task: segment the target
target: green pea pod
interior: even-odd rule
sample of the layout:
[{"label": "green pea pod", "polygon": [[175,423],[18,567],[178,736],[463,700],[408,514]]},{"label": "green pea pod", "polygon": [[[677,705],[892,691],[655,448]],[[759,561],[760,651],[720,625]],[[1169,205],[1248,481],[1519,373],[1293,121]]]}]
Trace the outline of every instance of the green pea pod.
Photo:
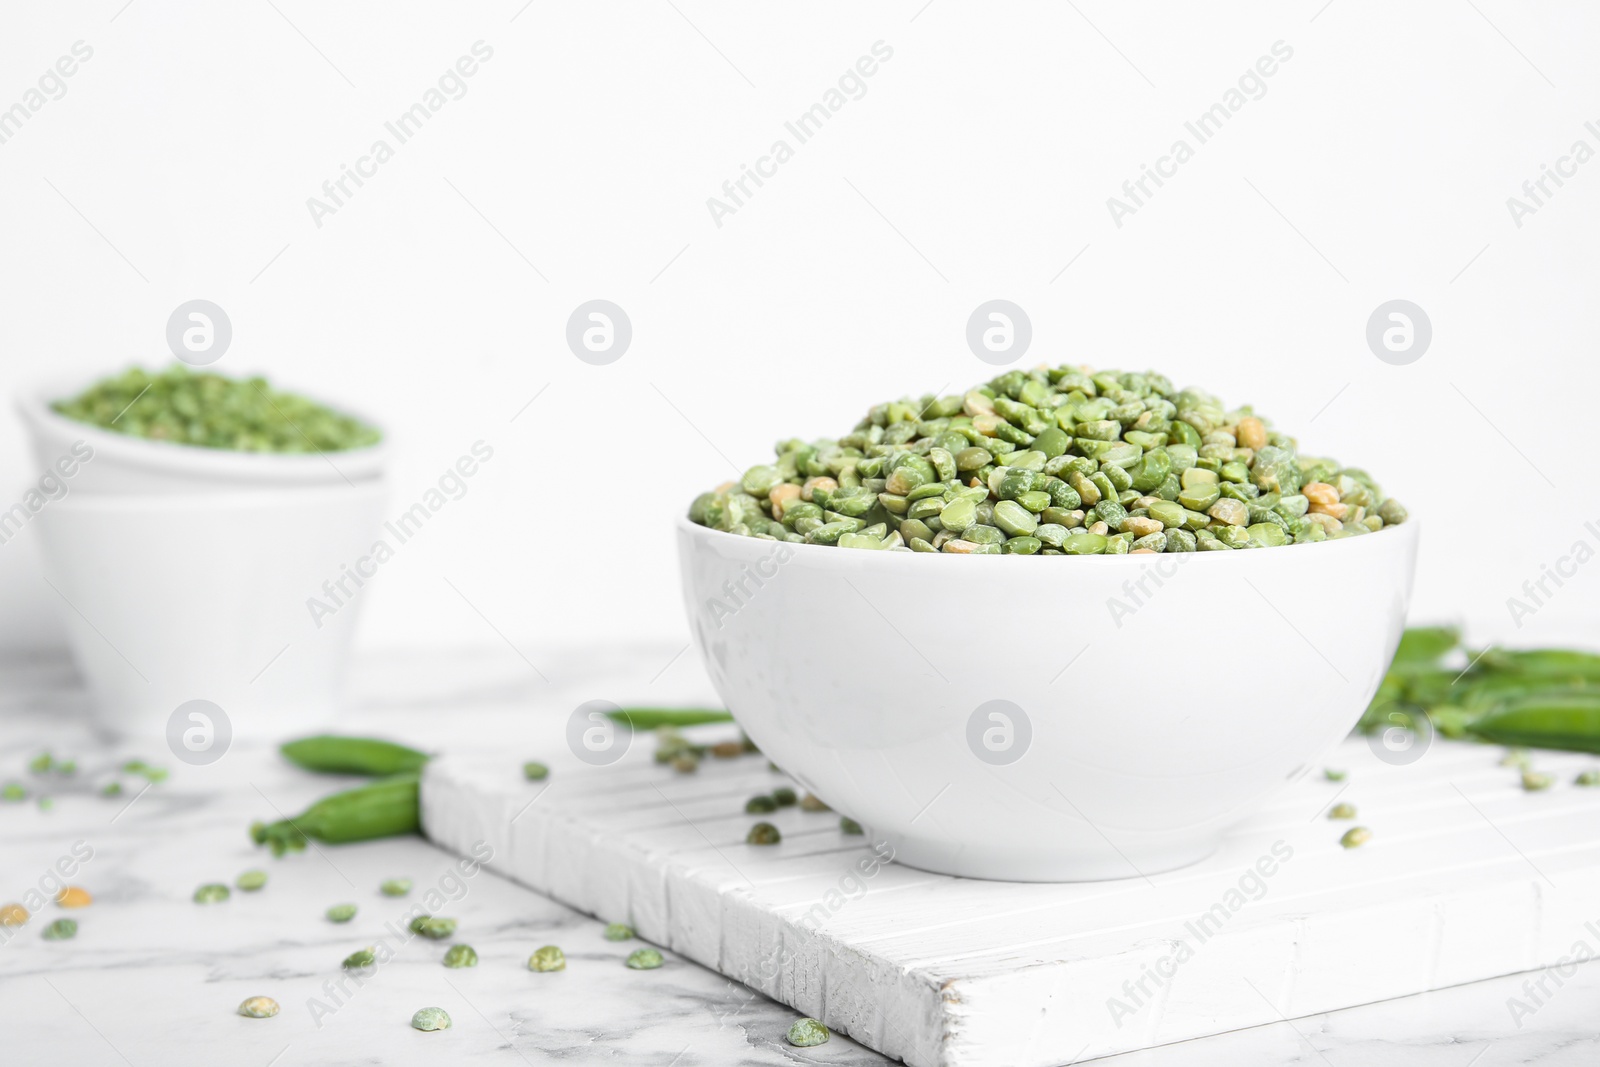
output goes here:
[{"label": "green pea pod", "polygon": [[270,824],[256,823],[251,829],[251,836],[259,844],[268,844],[276,855],[304,849],[307,837],[334,844],[416,833],[420,827],[419,804],[419,773],[409,771],[326,797],[314,803],[299,816]]},{"label": "green pea pod", "polygon": [[420,770],[430,757],[426,754],[402,745],[375,739],[329,735],[320,735],[287,742],[279,748],[285,758],[301,768],[318,773],[349,774],[379,777]]},{"label": "green pea pod", "polygon": [[1543,676],[1600,678],[1600,654],[1568,649],[1537,649],[1519,650],[1491,649],[1483,653],[1478,662],[1487,669]]},{"label": "green pea pod", "polygon": [[1600,753],[1600,694],[1580,691],[1531,695],[1524,699],[1512,701],[1472,722],[1469,728],[1474,735],[1484,740],[1507,745]]},{"label": "green pea pod", "polygon": [[1482,710],[1492,710],[1505,703],[1556,693],[1591,690],[1600,696],[1600,678],[1564,678],[1557,676],[1530,676],[1521,674],[1492,672],[1464,678],[1456,687],[1452,702]]},{"label": "green pea pod", "polygon": [[647,730],[662,726],[680,727],[701,724],[733,721],[732,715],[726,711],[695,708],[623,708],[606,714],[615,721],[626,724],[636,730]]},{"label": "green pea pod", "polygon": [[1394,662],[1396,666],[1415,663],[1431,665],[1457,646],[1460,640],[1459,630],[1453,627],[1414,627],[1405,630],[1395,653]]},{"label": "green pea pod", "polygon": [[1447,705],[1429,707],[1427,714],[1436,731],[1446,737],[1459,740],[1464,739],[1470,736],[1473,724],[1479,718],[1479,713],[1473,710]]}]

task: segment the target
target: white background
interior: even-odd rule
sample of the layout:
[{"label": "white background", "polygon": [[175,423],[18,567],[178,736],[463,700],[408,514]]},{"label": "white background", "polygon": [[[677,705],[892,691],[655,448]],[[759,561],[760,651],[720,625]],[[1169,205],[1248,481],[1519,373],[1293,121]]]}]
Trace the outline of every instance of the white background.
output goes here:
[{"label": "white background", "polygon": [[[250,370],[377,415],[395,443],[395,513],[480,438],[497,456],[365,592],[365,645],[494,641],[448,580],[519,644],[684,638],[670,522],[697,492],[764,458],[777,438],[844,433],[870,402],[990,378],[963,342],[966,317],[984,299],[1010,298],[1032,314],[1036,359],[1153,369],[1263,410],[1311,452],[1369,468],[1426,525],[1414,617],[1466,619],[1483,638],[1559,639],[1592,613],[1596,564],[1515,633],[1504,602],[1595,522],[1596,270],[1600,161],[1589,164],[1518,230],[1505,200],[1566,150],[1600,114],[1599,13],[1592,4],[1347,0],[1199,5],[888,3],[477,3],[99,0],[69,5],[9,4],[0,20],[0,107],[10,106],[79,39],[95,50],[67,87],[0,148],[0,392],[44,378],[88,380],[132,362],[165,363],[164,322],[180,301],[205,297],[230,312],[235,342],[216,370]],[[1105,204],[1280,39],[1295,53],[1226,128],[1119,230]],[[305,204],[481,38],[495,56],[346,206],[317,229]],[[880,39],[894,55],[747,205],[717,228],[705,204]],[[39,580],[33,530],[0,547],[0,642],[59,643],[58,601]],[[633,347],[612,366],[586,366],[563,343],[567,315],[595,296],[617,301],[633,318]],[[1417,364],[1389,367],[1365,347],[1367,315],[1393,297],[1417,301],[1433,318],[1434,345]],[[8,506],[38,473],[10,408],[0,415],[0,490]]]}]

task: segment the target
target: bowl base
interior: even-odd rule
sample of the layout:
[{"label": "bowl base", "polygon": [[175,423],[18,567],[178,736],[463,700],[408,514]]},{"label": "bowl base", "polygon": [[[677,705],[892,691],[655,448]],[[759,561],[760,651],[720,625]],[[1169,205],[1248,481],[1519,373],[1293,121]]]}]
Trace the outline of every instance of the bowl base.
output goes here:
[{"label": "bowl base", "polygon": [[1220,838],[1203,837],[1196,841],[1162,846],[1117,850],[1104,843],[1099,851],[1050,851],[1042,848],[1024,852],[1013,848],[970,848],[930,839],[881,834],[893,850],[894,862],[934,873],[973,879],[1030,882],[1077,882],[1140,878],[1185,867],[1206,859],[1220,848]]}]

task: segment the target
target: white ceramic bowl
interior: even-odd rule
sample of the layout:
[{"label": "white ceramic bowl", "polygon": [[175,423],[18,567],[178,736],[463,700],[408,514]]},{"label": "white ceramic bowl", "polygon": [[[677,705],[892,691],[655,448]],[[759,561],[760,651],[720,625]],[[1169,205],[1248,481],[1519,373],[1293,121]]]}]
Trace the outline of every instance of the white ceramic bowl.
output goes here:
[{"label": "white ceramic bowl", "polygon": [[1389,664],[1407,614],[1418,534],[1414,522],[1353,539],[1253,551],[1083,557],[939,556],[792,545],[722,533],[679,519],[678,533],[685,597],[694,635],[715,686],[741,726],[767,755],[828,803],[889,840],[900,862],[946,874],[1006,880],[1061,881],[1138,876],[1194,863],[1216,849],[1221,834],[1281,787],[1304,774],[1355,725]]},{"label": "white ceramic bowl", "polygon": [[[372,550],[382,523],[386,483],[371,478],[354,486],[135,496],[75,494],[45,505],[33,519],[39,533],[44,575],[59,595],[73,655],[91,690],[94,723],[105,733],[118,737],[163,738],[175,708],[191,699],[209,700],[224,710],[235,737],[275,738],[320,726],[336,711],[348,646],[365,593],[344,575]],[[322,583],[342,579],[351,596],[330,597]],[[334,610],[314,617],[307,601],[315,596]]]},{"label": "white ceramic bowl", "polygon": [[[387,456],[384,439],[372,447],[320,454],[259,454],[150,440],[116,432],[66,418],[51,409],[51,402],[80,393],[85,384],[49,386],[22,393],[16,407],[29,433],[38,469],[64,475],[63,480],[71,492],[122,494],[224,492],[241,489],[356,484],[381,478]],[[373,426],[379,425],[342,405],[327,405]]]}]

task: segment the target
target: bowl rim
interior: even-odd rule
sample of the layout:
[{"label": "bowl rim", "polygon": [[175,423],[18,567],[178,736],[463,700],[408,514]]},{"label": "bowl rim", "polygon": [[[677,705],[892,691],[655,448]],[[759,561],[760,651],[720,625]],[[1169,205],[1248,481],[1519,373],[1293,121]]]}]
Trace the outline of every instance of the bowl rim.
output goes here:
[{"label": "bowl rim", "polygon": [[303,477],[306,471],[322,471],[320,464],[332,463],[332,457],[350,461],[350,472],[333,465],[323,480],[340,481],[340,474],[354,480],[377,477],[388,454],[389,432],[381,422],[343,404],[329,402],[312,393],[291,388],[298,395],[376,429],[380,436],[376,444],[336,452],[292,453],[250,452],[144,438],[72,419],[52,409],[53,398],[74,395],[88,386],[70,386],[54,378],[18,390],[14,405],[26,427],[36,435],[43,432],[87,441],[92,447],[141,466],[171,472],[280,478]]},{"label": "bowl rim", "polygon": [[[826,557],[815,554],[832,552],[836,546],[783,542],[766,542],[756,538],[733,534],[696,523],[681,513],[675,520],[679,532],[714,544],[715,538],[730,538],[737,542],[755,545],[784,545],[793,550],[804,552],[819,562]],[[1366,543],[1370,537],[1380,537],[1389,529],[1399,529],[1401,537],[1409,538],[1414,544],[1419,534],[1420,521],[1409,516],[1405,522],[1366,535],[1298,545],[1276,546],[1287,548],[1329,550],[1349,550],[1349,545]],[[1102,560],[1100,564],[1089,563],[1084,565],[1115,566],[1119,565],[1150,564],[1152,559],[1144,555],[1119,554],[1113,555],[1099,554],[1073,557],[1083,561]],[[960,555],[953,553],[857,551],[842,554],[842,560],[853,560],[858,558],[879,559]],[[1235,552],[1195,552],[1154,554],[1154,559],[1204,557],[1232,558]],[[1001,553],[997,554],[970,554],[968,558],[1007,559],[1026,559],[1031,557]],[[1254,558],[1258,553],[1246,551],[1245,558]]]}]

